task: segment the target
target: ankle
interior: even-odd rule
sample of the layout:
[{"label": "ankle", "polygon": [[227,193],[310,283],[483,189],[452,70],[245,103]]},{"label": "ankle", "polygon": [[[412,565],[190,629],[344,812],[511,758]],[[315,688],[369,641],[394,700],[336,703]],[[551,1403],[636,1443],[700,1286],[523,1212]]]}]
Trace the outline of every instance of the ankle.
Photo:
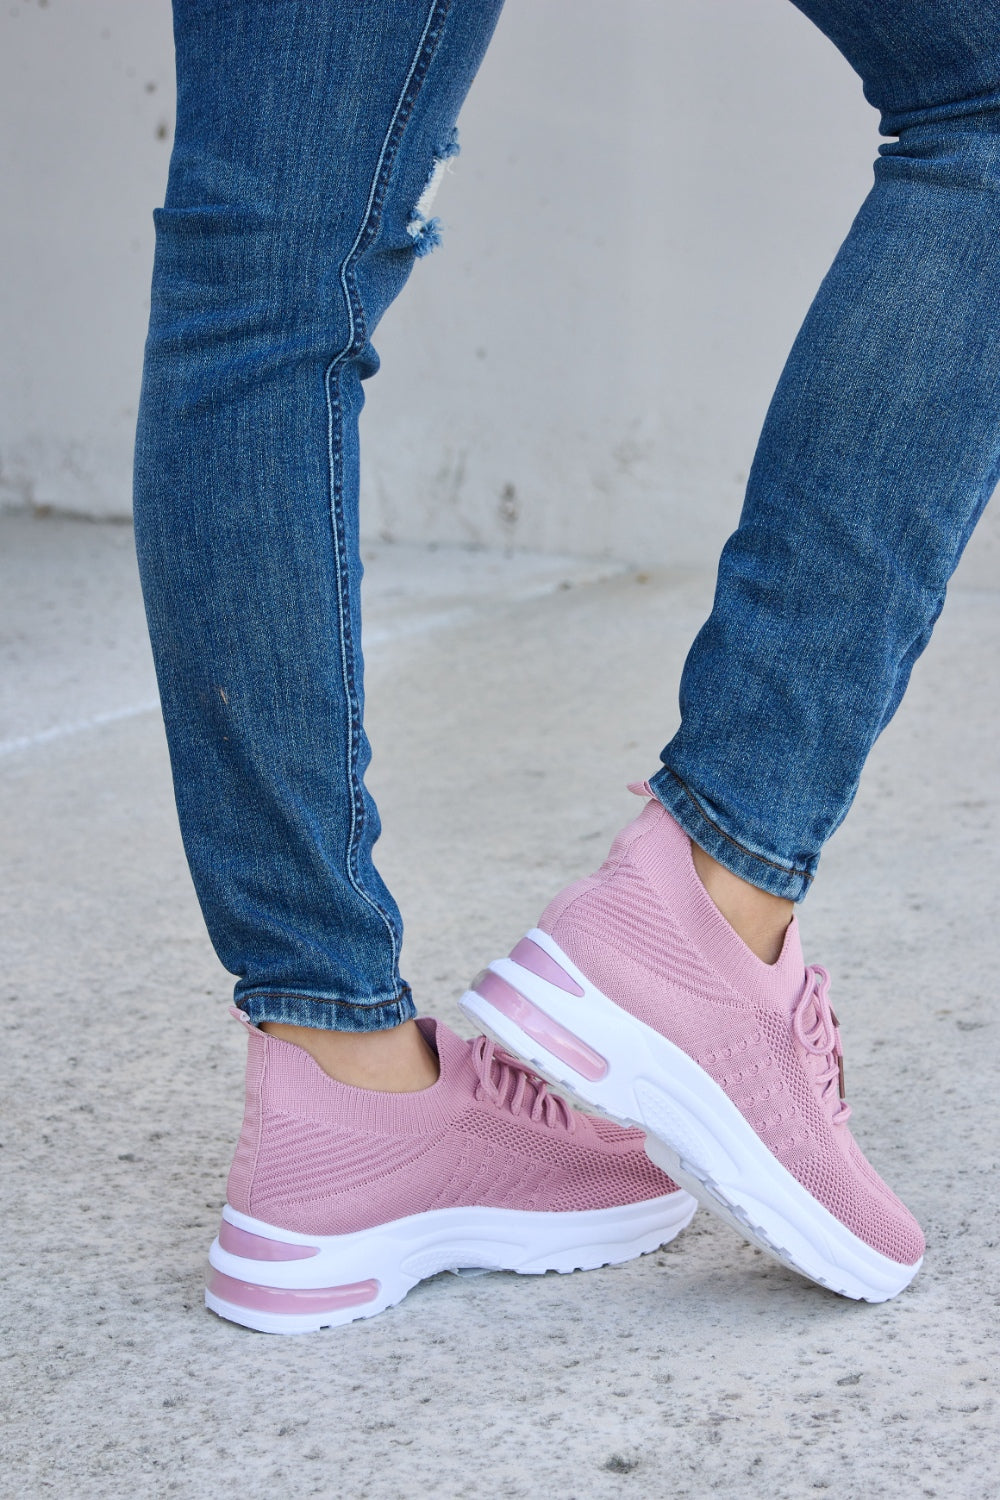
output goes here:
[{"label": "ankle", "polygon": [[786,931],[794,911],[794,902],[762,890],[737,876],[692,842],[691,848],[694,867],[709,896],[724,918],[755,955],[767,964],[774,964],[780,955]]},{"label": "ankle", "polygon": [[310,1054],[324,1072],[336,1081],[353,1087],[382,1092],[417,1092],[432,1086],[439,1078],[438,1058],[425,1040],[415,1021],[411,1020],[389,1030],[365,1032],[338,1032],[275,1022],[263,1022],[259,1028],[269,1035],[301,1047]]}]

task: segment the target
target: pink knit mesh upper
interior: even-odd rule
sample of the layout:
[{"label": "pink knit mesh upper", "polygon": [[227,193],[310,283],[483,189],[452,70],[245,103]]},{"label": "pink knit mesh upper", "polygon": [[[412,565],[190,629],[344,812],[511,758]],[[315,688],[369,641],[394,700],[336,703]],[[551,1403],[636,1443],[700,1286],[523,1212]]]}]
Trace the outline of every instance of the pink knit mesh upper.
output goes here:
[{"label": "pink knit mesh upper", "polygon": [[[679,1045],[722,1087],[773,1154],[812,1195],[872,1248],[902,1264],[915,1264],[924,1250],[920,1227],[862,1155],[844,1123],[834,1123],[842,1108],[837,1090],[827,1083],[836,1057],[813,1054],[795,1037],[792,1018],[798,1006],[814,1004],[793,918],[778,963],[767,966],[745,946],[712,903],[693,868],[688,837],[659,803],[651,800],[637,820],[619,834],[604,865],[594,875],[572,885],[552,902],[539,922],[592,982],[623,1008]],[[808,1018],[822,1035],[823,1019],[810,1009]]]},{"label": "pink knit mesh upper", "polygon": [[303,1050],[250,1027],[246,1117],[229,1180],[228,1200],[234,1208],[276,1226],[303,1233],[332,1234],[352,1232],[425,1210],[471,1205],[557,1212],[606,1208],[649,1199],[676,1190],[676,1185],[645,1157],[642,1133],[582,1114],[555,1097],[524,1066],[483,1039],[465,1042],[439,1022],[420,1022],[439,1055],[441,1074],[434,1087],[415,1094],[383,1094],[346,1087],[329,1078]]}]

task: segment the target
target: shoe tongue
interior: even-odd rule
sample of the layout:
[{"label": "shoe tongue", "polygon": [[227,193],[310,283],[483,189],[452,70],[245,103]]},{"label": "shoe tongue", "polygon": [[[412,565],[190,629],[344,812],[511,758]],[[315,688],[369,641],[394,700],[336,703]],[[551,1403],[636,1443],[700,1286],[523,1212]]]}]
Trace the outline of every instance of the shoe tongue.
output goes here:
[{"label": "shoe tongue", "polygon": [[772,998],[781,1001],[789,1017],[800,994],[805,977],[805,968],[799,926],[794,913],[786,933],[781,953],[773,965],[765,966],[765,980],[768,984]]},{"label": "shoe tongue", "polygon": [[445,1084],[444,1092],[451,1093],[468,1089],[470,1079],[475,1079],[475,1070],[471,1060],[471,1042],[462,1038],[441,1021],[430,1017],[420,1017],[417,1024],[426,1041],[437,1054],[440,1071],[439,1084]]}]

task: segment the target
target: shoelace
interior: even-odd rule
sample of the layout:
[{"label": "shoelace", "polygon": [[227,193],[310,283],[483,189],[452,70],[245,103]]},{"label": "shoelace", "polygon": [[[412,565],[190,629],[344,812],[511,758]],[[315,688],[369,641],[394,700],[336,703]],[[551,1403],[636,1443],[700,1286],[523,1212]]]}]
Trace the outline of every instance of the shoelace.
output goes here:
[{"label": "shoelace", "polygon": [[838,1023],[828,998],[830,976],[823,966],[806,966],[806,983],[793,1011],[792,1020],[794,1035],[805,1050],[812,1055],[826,1057],[827,1068],[816,1075],[823,1101],[829,1103],[832,1089],[836,1087],[839,1104],[832,1118],[833,1124],[844,1124],[851,1114],[851,1107],[844,1098],[843,1056]]},{"label": "shoelace", "polygon": [[574,1111],[563,1098],[550,1092],[546,1083],[524,1062],[500,1048],[487,1036],[481,1036],[472,1043],[472,1059],[480,1080],[476,1090],[476,1099],[487,1099],[499,1107],[506,1107],[514,1117],[520,1114],[530,1091],[530,1119],[537,1124],[541,1120],[550,1127],[560,1123],[571,1134],[575,1129]]}]

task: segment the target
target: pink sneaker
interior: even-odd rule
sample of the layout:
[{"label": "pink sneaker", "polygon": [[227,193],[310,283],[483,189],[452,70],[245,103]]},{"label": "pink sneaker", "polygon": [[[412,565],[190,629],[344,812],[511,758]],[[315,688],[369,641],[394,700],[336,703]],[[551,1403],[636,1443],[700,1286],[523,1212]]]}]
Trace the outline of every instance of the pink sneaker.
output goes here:
[{"label": "pink sneaker", "polygon": [[327,1076],[304,1050],[250,1027],[245,1119],[231,1172],[219,1236],[211,1246],[206,1305],[223,1317],[264,1332],[299,1333],[369,1317],[400,1301],[418,1281],[447,1269],[480,1268],[535,1273],[581,1269],[626,1261],[670,1241],[690,1221],[697,1203],[646,1158],[641,1134],[575,1111],[524,1065],[484,1037],[465,1042],[438,1021],[418,1023],[440,1058],[440,1077],[435,1085],[418,1093],[381,1093],[344,1086]]},{"label": "pink sneaker", "polygon": [[615,1119],[638,1124],[649,1133],[647,1151],[661,1165],[749,1239],[807,1277],[845,1296],[876,1302],[893,1297],[909,1283],[920,1267],[925,1243],[918,1224],[867,1162],[846,1126],[850,1108],[842,1099],[841,1045],[824,969],[804,966],[794,918],[777,963],[768,967],[747,948],[712,903],[693,867],[690,840],[660,803],[652,799],[639,817],[616,837],[607,860],[595,874],[568,887],[546,909],[537,928],[479,978],[461,1002],[468,1014],[518,1054]]}]

